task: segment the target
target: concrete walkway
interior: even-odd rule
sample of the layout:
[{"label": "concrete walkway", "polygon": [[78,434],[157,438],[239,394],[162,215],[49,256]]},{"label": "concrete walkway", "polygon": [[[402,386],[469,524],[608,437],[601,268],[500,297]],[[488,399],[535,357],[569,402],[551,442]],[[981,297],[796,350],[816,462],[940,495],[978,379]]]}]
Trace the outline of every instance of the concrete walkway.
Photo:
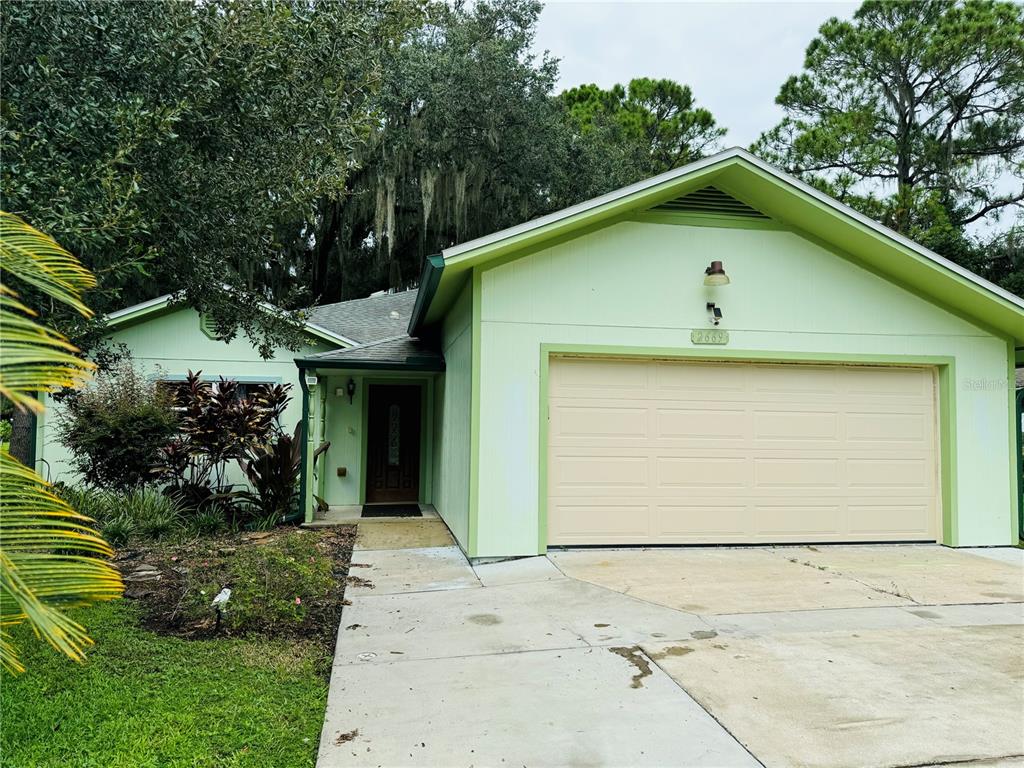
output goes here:
[{"label": "concrete walkway", "polygon": [[[381,539],[367,534],[355,554],[339,637],[317,766],[824,766],[920,766],[955,763],[1001,766],[1024,764],[1024,550],[952,550],[934,546],[854,546],[572,551],[472,568],[454,545],[380,549]],[[386,540],[399,546],[440,541],[437,530],[401,536],[392,528]]]}]

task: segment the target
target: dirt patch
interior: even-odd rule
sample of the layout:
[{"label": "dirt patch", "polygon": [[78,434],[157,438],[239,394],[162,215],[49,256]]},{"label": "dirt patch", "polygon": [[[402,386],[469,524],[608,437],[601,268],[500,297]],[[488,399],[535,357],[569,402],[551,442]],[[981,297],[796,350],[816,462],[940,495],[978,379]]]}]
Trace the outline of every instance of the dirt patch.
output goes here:
[{"label": "dirt patch", "polygon": [[[189,639],[201,639],[226,636],[255,636],[321,645],[328,653],[332,652],[341,613],[355,531],[354,526],[312,529],[283,526],[268,532],[228,534],[172,543],[161,543],[119,551],[114,562],[126,581],[125,597],[139,605],[143,625],[153,632]],[[220,621],[211,603],[223,588],[233,589]],[[264,567],[258,578],[238,567],[254,562]],[[315,574],[320,590],[302,590]],[[275,610],[264,610],[264,602],[273,599]],[[240,570],[250,578],[240,584]]]},{"label": "dirt patch", "polygon": [[638,646],[632,646],[628,647],[609,647],[609,651],[624,658],[639,671],[631,677],[631,687],[635,689],[642,688],[644,679],[652,674],[652,671],[650,662]]},{"label": "dirt patch", "polygon": [[334,741],[335,746],[340,746],[355,739],[359,734],[359,729],[354,729],[344,733],[339,733]]},{"label": "dirt patch", "polygon": [[712,630],[704,631],[699,630],[691,632],[691,637],[699,640],[716,638],[718,634],[717,631]]}]

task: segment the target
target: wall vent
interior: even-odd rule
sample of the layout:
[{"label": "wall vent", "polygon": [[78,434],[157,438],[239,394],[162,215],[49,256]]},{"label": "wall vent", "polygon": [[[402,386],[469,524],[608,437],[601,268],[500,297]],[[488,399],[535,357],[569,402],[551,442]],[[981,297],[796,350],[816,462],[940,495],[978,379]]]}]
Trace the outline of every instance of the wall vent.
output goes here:
[{"label": "wall vent", "polygon": [[218,334],[216,325],[212,318],[204,314],[200,314],[199,319],[200,328],[203,333],[210,338],[216,340],[220,340],[221,338],[220,334]]},{"label": "wall vent", "polygon": [[695,213],[719,216],[741,217],[751,219],[768,220],[768,216],[729,195],[713,186],[709,186],[683,196],[662,203],[650,209],[654,211],[667,212]]}]

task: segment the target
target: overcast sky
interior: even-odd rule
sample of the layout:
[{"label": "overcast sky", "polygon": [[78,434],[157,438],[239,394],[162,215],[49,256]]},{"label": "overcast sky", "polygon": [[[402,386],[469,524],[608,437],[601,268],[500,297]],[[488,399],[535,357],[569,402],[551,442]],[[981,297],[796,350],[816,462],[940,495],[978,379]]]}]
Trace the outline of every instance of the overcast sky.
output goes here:
[{"label": "overcast sky", "polygon": [[844,2],[620,2],[569,2],[558,0],[547,3],[540,17],[535,47],[539,51],[548,50],[560,60],[560,90],[588,82],[606,87],[642,76],[673,79],[692,88],[698,104],[709,108],[721,126],[729,128],[722,145],[747,147],[764,130],[776,124],[783,114],[773,101],[786,78],[800,71],[805,50],[821,24],[833,15],[848,19],[860,3]]}]

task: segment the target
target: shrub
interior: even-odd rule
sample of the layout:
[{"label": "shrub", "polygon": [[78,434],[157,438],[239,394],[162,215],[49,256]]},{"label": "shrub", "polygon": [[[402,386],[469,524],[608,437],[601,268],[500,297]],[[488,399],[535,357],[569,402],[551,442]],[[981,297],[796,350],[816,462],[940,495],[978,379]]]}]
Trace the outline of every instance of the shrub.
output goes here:
[{"label": "shrub", "polygon": [[186,615],[196,618],[212,617],[211,602],[224,586],[230,586],[232,593],[221,624],[229,630],[243,632],[273,627],[301,625],[305,621],[310,605],[320,604],[340,587],[332,559],[323,555],[316,545],[317,537],[305,531],[298,530],[276,538],[265,545],[240,547],[228,558],[211,558],[189,563],[187,591],[181,607]]},{"label": "shrub", "polygon": [[113,518],[101,526],[101,531],[105,539],[112,545],[116,547],[123,546],[135,535],[136,530],[130,518],[126,516]]},{"label": "shrub", "polygon": [[77,487],[57,486],[57,493],[80,513],[94,519],[106,539],[115,546],[123,545],[133,538],[156,539],[184,530],[185,524],[184,510],[179,501],[150,488],[137,489],[126,493],[110,492],[88,487]]},{"label": "shrub", "polygon": [[251,526],[262,531],[273,526],[292,511],[297,496],[301,465],[301,445],[298,426],[294,436],[281,434],[276,440],[251,449],[247,458],[239,462],[251,487],[251,491],[245,491],[237,495],[245,501],[252,516],[256,519]]},{"label": "shrub", "polygon": [[201,495],[201,489],[210,489],[216,494],[229,490],[223,481],[229,462],[244,459],[249,451],[279,435],[278,419],[290,400],[288,393],[291,385],[261,385],[248,397],[240,397],[237,382],[222,378],[214,385],[202,381],[200,372],[190,371],[185,382],[174,388],[174,405],[181,414],[180,434],[161,452],[160,477],[187,498]]},{"label": "shrub", "polygon": [[148,539],[158,539],[184,528],[184,510],[179,500],[150,489],[138,489],[127,494],[120,503],[123,505],[123,516],[127,518],[137,533],[142,537]]},{"label": "shrub", "polygon": [[192,534],[198,536],[209,536],[218,533],[223,532],[227,527],[224,514],[217,508],[201,510],[193,514],[188,520],[186,524],[187,530]]},{"label": "shrub", "polygon": [[58,425],[58,434],[71,453],[74,466],[89,485],[110,490],[130,490],[152,481],[154,468],[159,462],[160,453],[177,431],[178,419],[172,408],[170,396],[154,381],[147,380],[126,361],[109,370],[100,373],[90,386],[67,397]]}]

